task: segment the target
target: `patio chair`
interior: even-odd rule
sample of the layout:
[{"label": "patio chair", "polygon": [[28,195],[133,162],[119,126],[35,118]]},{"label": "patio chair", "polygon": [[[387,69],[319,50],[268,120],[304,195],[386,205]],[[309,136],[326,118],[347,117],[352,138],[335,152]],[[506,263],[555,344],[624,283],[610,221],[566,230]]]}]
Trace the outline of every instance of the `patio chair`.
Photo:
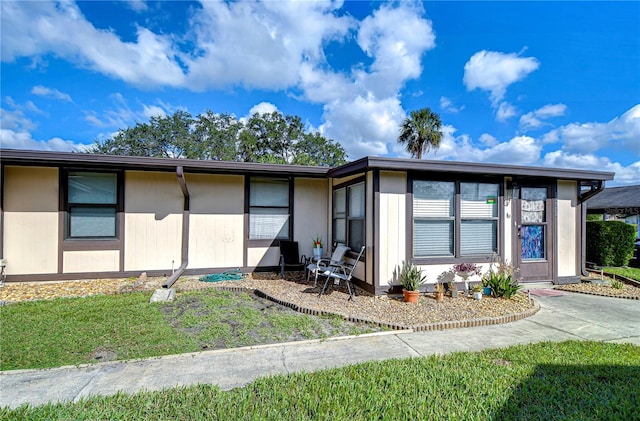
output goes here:
[{"label": "patio chair", "polygon": [[308,283],[311,273],[313,272],[315,276],[314,287],[317,286],[317,282],[319,273],[328,271],[337,266],[344,264],[344,255],[351,249],[344,244],[338,242],[330,258],[321,258],[318,260],[310,259],[306,269],[307,274],[306,279]]},{"label": "patio chair", "polygon": [[353,272],[357,265],[365,250],[366,246],[363,245],[357,257],[352,264],[344,264],[337,266],[331,268],[323,273],[322,272],[322,276],[326,276],[326,280],[322,289],[319,295],[319,297],[325,292],[328,285],[330,279],[334,279],[334,281],[338,283],[342,280],[347,284],[347,286],[351,301],[354,301],[353,297],[353,293],[351,287],[351,283]]},{"label": "patio chair", "polygon": [[286,241],[280,240],[280,273],[283,280],[285,269],[302,271],[306,269],[307,263],[307,259],[305,255],[300,256],[299,251],[298,242],[292,241]]}]

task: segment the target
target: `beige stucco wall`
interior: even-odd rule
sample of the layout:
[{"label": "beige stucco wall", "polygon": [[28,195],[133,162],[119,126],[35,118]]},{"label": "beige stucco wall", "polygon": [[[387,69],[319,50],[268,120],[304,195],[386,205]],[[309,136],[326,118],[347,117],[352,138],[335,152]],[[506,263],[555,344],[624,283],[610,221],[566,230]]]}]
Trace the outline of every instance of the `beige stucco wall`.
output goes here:
[{"label": "beige stucco wall", "polygon": [[557,212],[557,222],[556,226],[557,238],[558,277],[578,275],[578,254],[577,225],[579,216],[577,204],[577,186],[575,181],[565,181],[559,180],[558,185]]},{"label": "beige stucco wall", "polygon": [[6,274],[11,275],[56,273],[58,264],[58,231],[59,174],[57,168],[29,167],[16,167],[6,166],[4,177],[4,208],[3,255],[7,261]]},{"label": "beige stucco wall", "polygon": [[329,206],[328,200],[329,196],[328,180],[324,179],[310,179],[298,178],[294,180],[294,219],[293,223],[294,231],[294,240],[299,242],[299,251],[301,255],[313,256],[312,245],[312,240],[318,235],[322,238],[324,247],[324,253],[327,254],[331,251],[331,243],[327,242],[330,237],[328,232]]},{"label": "beige stucco wall", "polygon": [[221,175],[187,174],[185,178],[190,197],[189,246],[189,261],[188,268],[219,268],[243,267],[244,227],[244,177],[235,175]]},{"label": "beige stucco wall", "polygon": [[177,180],[177,176],[173,173],[126,171],[125,176],[125,260],[124,265],[126,271],[133,270],[170,270],[173,266],[177,268],[181,263],[182,218],[183,204],[183,196]]},{"label": "beige stucco wall", "polygon": [[120,252],[117,250],[103,250],[99,251],[65,251],[63,254],[63,273],[96,272],[107,272],[119,270],[119,260]]},{"label": "beige stucco wall", "polygon": [[398,268],[405,260],[407,255],[406,244],[406,232],[411,229],[411,224],[407,224],[406,217],[406,201],[407,179],[405,173],[382,171],[380,175],[379,214],[380,225],[378,231],[379,245],[379,272],[380,286],[396,284]]}]

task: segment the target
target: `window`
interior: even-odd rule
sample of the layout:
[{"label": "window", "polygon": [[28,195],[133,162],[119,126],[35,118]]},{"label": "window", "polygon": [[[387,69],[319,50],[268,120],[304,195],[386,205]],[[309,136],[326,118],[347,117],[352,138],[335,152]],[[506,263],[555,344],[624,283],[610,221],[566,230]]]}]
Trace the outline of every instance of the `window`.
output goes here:
[{"label": "window", "polygon": [[495,183],[481,183],[413,180],[413,257],[463,257],[481,255],[489,255],[497,252],[498,206],[499,185]]},{"label": "window", "polygon": [[333,237],[334,241],[340,242],[348,245],[353,251],[359,251],[364,244],[365,230],[365,199],[364,182],[359,182],[348,186],[335,189],[333,193]]},{"label": "window", "polygon": [[68,226],[67,237],[72,239],[91,238],[117,238],[117,210],[118,182],[116,173],[78,172],[69,172],[67,180]]},{"label": "window", "polygon": [[251,178],[250,184],[249,203],[249,239],[289,239],[290,226],[290,202],[289,198],[290,192],[290,184],[288,179]]}]

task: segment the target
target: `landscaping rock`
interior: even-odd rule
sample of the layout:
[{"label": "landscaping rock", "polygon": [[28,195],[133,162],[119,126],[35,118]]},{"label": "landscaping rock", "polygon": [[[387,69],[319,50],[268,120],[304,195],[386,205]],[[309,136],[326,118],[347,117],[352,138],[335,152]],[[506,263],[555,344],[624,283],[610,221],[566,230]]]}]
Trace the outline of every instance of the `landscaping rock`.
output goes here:
[{"label": "landscaping rock", "polygon": [[150,303],[161,302],[174,301],[175,299],[175,291],[172,287],[168,289],[156,289],[153,294],[150,300]]}]

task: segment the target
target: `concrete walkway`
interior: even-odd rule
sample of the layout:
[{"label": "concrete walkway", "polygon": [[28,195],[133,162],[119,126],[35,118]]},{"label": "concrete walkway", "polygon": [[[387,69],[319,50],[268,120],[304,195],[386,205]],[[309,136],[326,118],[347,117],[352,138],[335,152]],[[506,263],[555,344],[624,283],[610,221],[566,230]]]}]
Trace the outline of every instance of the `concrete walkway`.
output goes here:
[{"label": "concrete walkway", "polygon": [[226,390],[246,385],[260,376],[316,370],[368,361],[448,353],[458,351],[472,351],[545,341],[586,340],[640,344],[640,301],[568,293],[555,297],[534,297],[541,305],[540,311],[532,317],[508,324],[425,332],[388,332],[355,337],[318,340],[176,355],[136,361],[106,363],[41,370],[20,370],[0,372],[0,406],[18,407],[22,404],[41,405],[48,402],[74,401],[93,395],[110,395],[120,391],[130,393],[203,383],[214,384]]}]

